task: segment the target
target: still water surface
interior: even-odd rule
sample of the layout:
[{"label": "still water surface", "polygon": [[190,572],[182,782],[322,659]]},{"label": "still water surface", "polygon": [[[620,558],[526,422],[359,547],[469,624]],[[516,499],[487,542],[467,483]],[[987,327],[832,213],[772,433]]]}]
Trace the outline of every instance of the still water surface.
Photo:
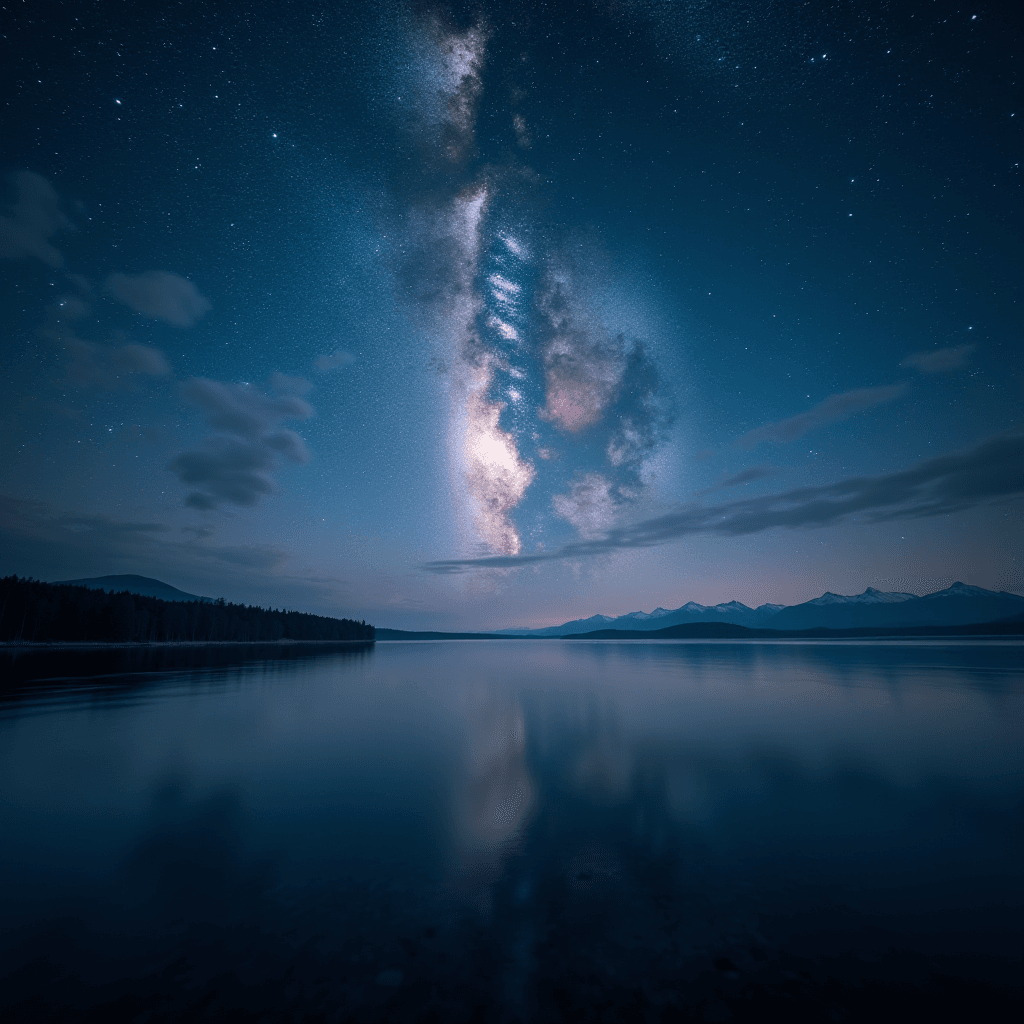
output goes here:
[{"label": "still water surface", "polygon": [[0,1018],[9,1021],[660,1021],[1014,1019],[1024,947],[1024,647],[1014,643],[477,642],[391,643],[326,655],[182,669],[157,652],[138,656],[130,674],[114,656],[75,663],[90,678],[41,684],[30,677],[69,673],[68,660],[3,662],[9,682],[0,694]]}]

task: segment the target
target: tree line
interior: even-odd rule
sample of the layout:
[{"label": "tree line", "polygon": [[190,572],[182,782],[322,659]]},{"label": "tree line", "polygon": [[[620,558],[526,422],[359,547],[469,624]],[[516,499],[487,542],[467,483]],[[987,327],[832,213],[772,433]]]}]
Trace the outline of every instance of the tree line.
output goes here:
[{"label": "tree line", "polygon": [[126,642],[191,641],[272,642],[281,640],[374,641],[374,627],[364,622],[225,602],[171,601],[125,592],[115,593],[78,586],[56,585],[28,578],[10,576],[0,579],[0,642]]}]

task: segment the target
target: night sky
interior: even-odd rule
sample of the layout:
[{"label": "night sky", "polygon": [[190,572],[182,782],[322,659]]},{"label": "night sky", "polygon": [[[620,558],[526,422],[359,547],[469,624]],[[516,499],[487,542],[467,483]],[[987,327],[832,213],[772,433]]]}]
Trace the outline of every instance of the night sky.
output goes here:
[{"label": "night sky", "polygon": [[2,17],[0,571],[54,580],[118,573],[150,575],[192,593],[359,618],[403,628],[495,628],[716,601],[791,603],[867,587],[927,593],[956,581],[1021,592],[1024,491],[1022,404],[1021,12],[1018,4],[693,2],[411,4],[4,2]]}]

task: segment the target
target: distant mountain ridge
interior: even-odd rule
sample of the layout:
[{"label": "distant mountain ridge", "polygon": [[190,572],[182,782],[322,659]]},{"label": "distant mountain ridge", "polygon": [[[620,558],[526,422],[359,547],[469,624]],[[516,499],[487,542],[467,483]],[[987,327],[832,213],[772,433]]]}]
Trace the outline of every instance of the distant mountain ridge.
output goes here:
[{"label": "distant mountain ridge", "polygon": [[566,636],[602,630],[654,631],[677,625],[718,622],[754,628],[783,630],[881,628],[960,625],[988,622],[1024,612],[1024,596],[1001,591],[995,592],[957,582],[946,589],[924,596],[901,592],[884,592],[870,587],[858,595],[840,595],[827,592],[820,597],[792,606],[765,604],[753,609],[735,600],[709,607],[691,601],[675,610],[656,608],[652,613],[634,612],[616,617],[597,615],[535,630],[509,628],[490,632],[508,636]]},{"label": "distant mountain ridge", "polygon": [[135,574],[126,574],[71,580],[55,581],[54,585],[84,586],[88,589],[110,591],[117,593],[126,591],[143,596],[159,598],[163,600],[188,602],[197,601],[212,604],[213,598],[189,594],[159,580]]}]

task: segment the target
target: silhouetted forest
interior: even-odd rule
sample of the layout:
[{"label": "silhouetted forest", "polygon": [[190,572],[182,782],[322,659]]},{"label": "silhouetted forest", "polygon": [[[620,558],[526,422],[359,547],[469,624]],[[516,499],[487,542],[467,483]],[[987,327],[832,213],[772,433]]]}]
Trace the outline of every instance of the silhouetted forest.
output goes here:
[{"label": "silhouetted forest", "polygon": [[79,586],[55,585],[11,575],[0,580],[0,641],[129,642],[176,641],[232,641],[236,642],[292,640],[371,641],[375,636],[374,627],[364,622],[223,602],[175,602],[124,592],[115,594]]}]

